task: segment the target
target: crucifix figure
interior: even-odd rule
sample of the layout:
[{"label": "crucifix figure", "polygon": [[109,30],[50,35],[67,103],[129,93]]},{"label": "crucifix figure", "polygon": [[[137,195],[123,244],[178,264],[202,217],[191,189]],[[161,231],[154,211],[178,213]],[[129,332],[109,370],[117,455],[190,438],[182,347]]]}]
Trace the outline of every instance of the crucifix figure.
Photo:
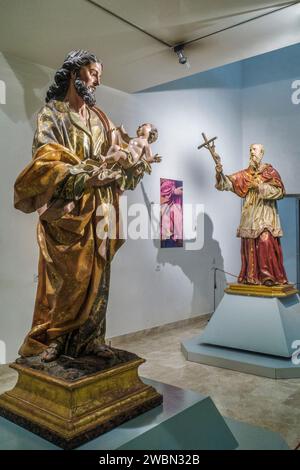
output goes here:
[{"label": "crucifix figure", "polygon": [[215,149],[215,141],[217,137],[209,139],[202,133],[204,141],[197,149],[206,148],[211,154],[216,165],[216,188],[220,191],[231,191],[244,200],[243,204],[240,224],[237,231],[237,235],[241,240],[241,269],[238,279],[238,283],[273,286],[288,283],[284,267],[280,238],[283,234],[277,209],[277,201],[285,196],[285,189],[279,174],[269,163],[262,163],[264,148],[262,144],[251,144],[250,151],[249,167],[231,175],[224,175],[220,158]]}]

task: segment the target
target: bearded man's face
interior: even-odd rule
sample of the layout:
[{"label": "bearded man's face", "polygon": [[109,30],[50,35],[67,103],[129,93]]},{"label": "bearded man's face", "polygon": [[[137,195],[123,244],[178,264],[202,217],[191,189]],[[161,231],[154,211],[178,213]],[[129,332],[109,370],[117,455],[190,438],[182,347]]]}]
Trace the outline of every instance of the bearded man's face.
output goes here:
[{"label": "bearded man's face", "polygon": [[82,66],[76,75],[74,85],[77,93],[84,101],[89,107],[93,107],[96,102],[96,97],[95,93],[96,91],[96,87],[100,85],[101,80],[102,70],[102,65],[98,63],[91,63],[85,66]]},{"label": "bearded man's face", "polygon": [[250,147],[250,165],[254,167],[254,168],[258,168],[260,164],[264,154],[263,144],[252,144]]}]

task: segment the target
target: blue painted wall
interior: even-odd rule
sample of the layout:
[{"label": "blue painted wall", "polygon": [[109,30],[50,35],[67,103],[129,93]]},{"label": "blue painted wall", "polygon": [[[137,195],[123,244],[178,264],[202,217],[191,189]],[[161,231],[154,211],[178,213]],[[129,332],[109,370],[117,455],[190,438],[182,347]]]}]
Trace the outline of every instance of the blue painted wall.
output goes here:
[{"label": "blue painted wall", "polygon": [[259,142],[265,144],[265,161],[272,163],[274,167],[278,169],[286,186],[287,193],[300,194],[300,184],[299,180],[300,168],[300,102],[298,103],[300,95],[300,50],[300,43],[277,51],[246,60],[242,64],[243,77],[242,82],[243,148],[244,163],[246,164],[249,145],[253,142]]},{"label": "blue painted wall", "polygon": [[277,203],[284,235],[281,240],[284,258],[284,264],[289,282],[296,284],[299,282],[298,276],[299,266],[299,248],[298,250],[299,242],[299,202],[298,198],[292,197],[287,197]]}]

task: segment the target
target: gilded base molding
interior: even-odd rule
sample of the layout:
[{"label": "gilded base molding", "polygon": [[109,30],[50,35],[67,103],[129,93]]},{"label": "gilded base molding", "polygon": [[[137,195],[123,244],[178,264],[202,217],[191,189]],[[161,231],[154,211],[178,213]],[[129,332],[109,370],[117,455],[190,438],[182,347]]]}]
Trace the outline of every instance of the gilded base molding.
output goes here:
[{"label": "gilded base molding", "polygon": [[17,384],[13,389],[0,396],[0,415],[33,432],[65,449],[72,449],[98,436],[144,412],[161,404],[163,398],[154,388],[143,383],[138,375],[138,367],[146,361],[136,356],[136,358],[108,369],[87,375],[76,380],[67,380],[53,376],[46,372],[15,363],[9,366],[17,370],[19,375]]},{"label": "gilded base molding", "polygon": [[240,295],[262,297],[273,297],[282,298],[290,296],[299,293],[298,289],[292,284],[286,284],[271,286],[259,285],[232,283],[233,284],[228,284],[228,286],[225,290],[226,293],[236,295]]}]

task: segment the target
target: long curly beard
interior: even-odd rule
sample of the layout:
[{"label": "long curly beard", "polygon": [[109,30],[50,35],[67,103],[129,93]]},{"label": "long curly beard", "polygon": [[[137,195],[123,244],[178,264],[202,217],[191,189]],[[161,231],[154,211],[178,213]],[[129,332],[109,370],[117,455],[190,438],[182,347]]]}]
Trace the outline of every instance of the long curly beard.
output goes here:
[{"label": "long curly beard", "polygon": [[249,166],[255,170],[258,170],[260,166],[261,160],[257,160],[256,157],[254,157],[250,156],[249,165]]},{"label": "long curly beard", "polygon": [[75,88],[78,94],[84,101],[89,107],[93,107],[96,103],[96,99],[95,90],[94,91],[90,89],[86,86],[85,82],[79,78],[76,78],[75,82],[74,83]]}]

